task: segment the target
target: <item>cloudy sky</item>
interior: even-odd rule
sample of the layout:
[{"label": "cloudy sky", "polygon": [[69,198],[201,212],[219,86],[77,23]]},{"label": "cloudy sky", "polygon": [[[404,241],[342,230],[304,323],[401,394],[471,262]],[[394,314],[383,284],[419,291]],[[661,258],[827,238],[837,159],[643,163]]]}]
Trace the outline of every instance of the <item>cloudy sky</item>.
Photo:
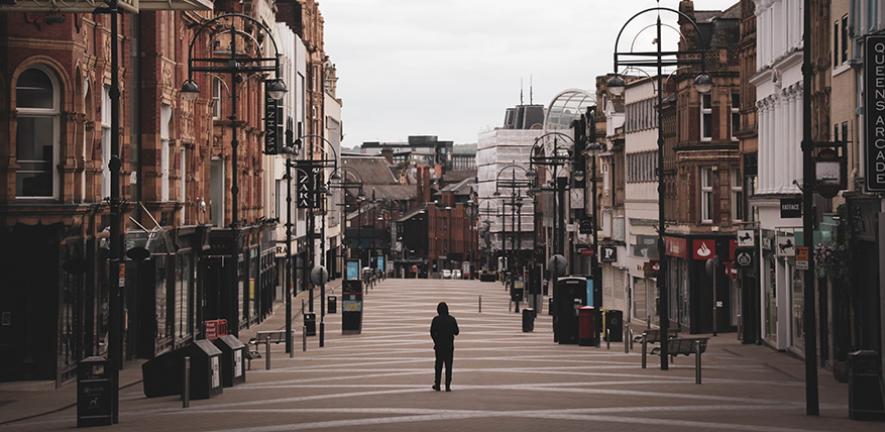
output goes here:
[{"label": "cloudy sky", "polygon": [[[325,19],[326,52],[337,65],[339,78],[338,96],[343,99],[344,145],[352,148],[366,141],[399,141],[410,135],[427,134],[461,143],[476,143],[478,132],[501,125],[506,108],[519,103],[521,79],[525,90],[525,103],[529,102],[529,76],[534,78],[534,102],[547,105],[556,94],[567,88],[593,89],[594,77],[612,71],[612,52],[617,32],[632,15],[657,3],[652,0],[320,0],[320,6]],[[645,14],[625,29],[620,50],[628,50],[635,37],[635,49],[653,49],[654,28],[645,28],[655,20],[653,14]],[[720,10],[735,4],[738,0],[695,0],[695,10]],[[665,32],[665,50],[677,38],[674,31]],[[678,0],[661,0],[661,6],[678,8]],[[664,22],[675,23],[675,14],[661,16]]]}]

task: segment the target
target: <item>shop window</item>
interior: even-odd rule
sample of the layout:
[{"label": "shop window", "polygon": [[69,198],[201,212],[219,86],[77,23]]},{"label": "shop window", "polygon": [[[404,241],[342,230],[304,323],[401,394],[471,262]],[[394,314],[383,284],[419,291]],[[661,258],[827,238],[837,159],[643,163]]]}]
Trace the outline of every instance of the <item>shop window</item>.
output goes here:
[{"label": "shop window", "polygon": [[54,170],[59,158],[59,122],[60,112],[59,91],[55,76],[45,68],[38,66],[24,71],[19,77],[16,84],[16,112],[17,116],[16,139],[16,161],[18,168],[15,180],[16,194],[17,198],[58,198],[58,188]]}]

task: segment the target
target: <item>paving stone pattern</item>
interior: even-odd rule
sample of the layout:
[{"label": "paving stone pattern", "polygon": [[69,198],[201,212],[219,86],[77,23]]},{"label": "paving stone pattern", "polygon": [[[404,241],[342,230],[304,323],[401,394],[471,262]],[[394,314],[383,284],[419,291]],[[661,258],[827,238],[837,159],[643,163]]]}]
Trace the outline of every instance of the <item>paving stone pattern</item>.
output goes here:
[{"label": "paving stone pattern", "polygon": [[[795,431],[883,431],[883,424],[856,422],[847,419],[847,387],[821,371],[822,416],[815,418],[804,416],[803,364],[798,360],[765,347],[741,345],[732,333],[713,338],[704,357],[704,384],[694,384],[694,358],[680,357],[668,372],[659,370],[657,357],[649,357],[649,369],[641,369],[639,353],[625,354],[623,344],[613,342],[611,349],[553,344],[550,316],[540,313],[533,333],[521,333],[521,315],[508,311],[507,295],[499,282],[388,279],[367,293],[362,335],[340,335],[340,314],[328,315],[326,347],[319,349],[317,337],[310,337],[308,353],[301,352],[301,330],[297,331],[295,358],[289,359],[281,344],[274,347],[272,370],[266,371],[262,360],[253,363],[245,384],[225,389],[223,394],[210,400],[192,401],[191,408],[183,409],[177,397],[145,399],[140,384],[122,390],[121,423],[114,430],[139,431],[174,431],[265,432],[315,430],[340,431]],[[434,357],[428,329],[438,301],[446,301],[460,325],[461,335],[456,338],[453,393],[432,391]],[[45,416],[8,425],[1,430],[70,430],[75,423],[73,408]],[[280,327],[277,315],[265,324],[268,329]],[[478,297],[482,295],[482,313],[478,313]]]}]

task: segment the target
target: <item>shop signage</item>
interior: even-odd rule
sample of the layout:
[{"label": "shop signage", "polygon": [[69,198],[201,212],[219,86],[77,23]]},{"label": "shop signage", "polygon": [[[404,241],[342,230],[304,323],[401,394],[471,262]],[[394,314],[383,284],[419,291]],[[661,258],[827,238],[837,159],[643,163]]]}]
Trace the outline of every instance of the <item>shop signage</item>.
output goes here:
[{"label": "shop signage", "polygon": [[633,255],[639,257],[654,259],[658,259],[657,236],[637,235],[636,238],[636,243],[633,247]]},{"label": "shop signage", "polygon": [[780,201],[780,218],[785,219],[802,218],[802,198],[782,198]]},{"label": "shop signage", "polygon": [[309,173],[302,169],[297,170],[296,195],[297,208],[318,208],[320,202],[318,190],[315,186],[321,184],[321,174],[318,168],[311,168]]},{"label": "shop signage", "polygon": [[778,256],[791,257],[796,255],[796,250],[794,236],[792,233],[778,233],[776,240],[776,255]]},{"label": "shop signage", "polygon": [[711,258],[716,255],[716,241],[712,239],[699,239],[692,242],[693,259],[698,260],[706,260]]},{"label": "shop signage", "polygon": [[673,237],[665,237],[665,245],[666,255],[681,258],[687,258],[688,247],[687,244],[687,240],[683,238]]},{"label": "shop signage", "polygon": [[609,245],[603,245],[601,253],[601,262],[617,262],[617,247]]},{"label": "shop signage", "polygon": [[737,248],[755,248],[755,233],[751,230],[738,230],[737,235]]},{"label": "shop signage", "polygon": [[809,270],[809,248],[805,246],[800,246],[795,248],[796,253],[795,258],[795,266],[797,270]]},{"label": "shop signage", "polygon": [[579,230],[579,234],[591,234],[593,229],[592,219],[588,217],[580,219]]},{"label": "shop signage", "polygon": [[278,154],[284,145],[283,141],[285,137],[283,120],[284,118],[282,102],[274,99],[269,96],[269,92],[265,91],[265,107],[264,130],[265,147],[264,153],[270,155],[274,155]]},{"label": "shop signage", "polygon": [[864,126],[866,149],[865,154],[867,171],[865,176],[867,189],[871,191],[885,191],[885,35],[871,35],[866,38],[865,49],[864,68],[865,98],[864,105],[867,111]]},{"label": "shop signage", "polygon": [[741,251],[737,253],[736,262],[740,267],[745,268],[751,267],[753,262],[752,252],[748,251]]}]

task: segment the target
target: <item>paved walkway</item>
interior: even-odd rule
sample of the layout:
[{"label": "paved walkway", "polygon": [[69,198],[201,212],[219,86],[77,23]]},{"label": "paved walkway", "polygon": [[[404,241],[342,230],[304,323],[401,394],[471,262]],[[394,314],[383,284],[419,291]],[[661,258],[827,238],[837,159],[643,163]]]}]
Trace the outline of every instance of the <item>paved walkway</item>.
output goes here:
[{"label": "paved walkway", "polygon": [[[275,348],[272,371],[263,370],[263,362],[254,363],[246,384],[224,390],[222,396],[195,402],[186,410],[175,397],[144,399],[140,384],[122,391],[120,430],[258,432],[309,430],[360,431],[571,431],[700,431],[723,430],[746,431],[882,431],[882,423],[853,422],[847,419],[847,386],[835,383],[827,373],[821,373],[822,415],[816,419],[804,416],[803,363],[764,347],[739,345],[731,333],[714,338],[704,359],[704,385],[694,385],[693,359],[680,358],[666,373],[654,367],[658,358],[650,357],[650,368],[642,370],[638,353],[624,354],[622,344],[612,345],[611,349],[553,344],[549,315],[540,315],[533,333],[521,333],[519,315],[508,311],[507,299],[501,284],[467,281],[388,280],[368,293],[362,335],[340,336],[340,314],[328,315],[326,348],[317,348],[318,338],[310,338],[308,352],[297,351],[293,360],[282,352],[282,344]],[[433,356],[428,330],[437,301],[446,301],[460,322],[462,333],[456,341],[453,393],[431,391]],[[6,427],[10,430],[58,430],[71,428],[75,422],[73,408]],[[477,296],[482,295],[483,313],[477,313]]]}]

